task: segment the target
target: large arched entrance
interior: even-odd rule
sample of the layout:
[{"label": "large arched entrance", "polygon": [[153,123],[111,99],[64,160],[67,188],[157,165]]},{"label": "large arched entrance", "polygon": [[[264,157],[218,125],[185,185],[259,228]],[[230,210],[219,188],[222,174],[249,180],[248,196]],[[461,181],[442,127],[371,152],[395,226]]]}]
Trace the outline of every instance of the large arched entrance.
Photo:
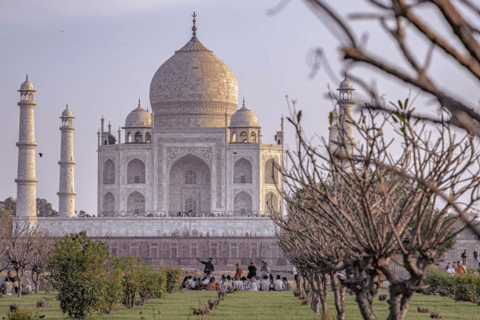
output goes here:
[{"label": "large arched entrance", "polygon": [[169,212],[187,212],[206,213],[210,212],[211,198],[211,178],[210,169],[204,160],[194,155],[188,154],[175,161],[170,168],[169,177]]}]

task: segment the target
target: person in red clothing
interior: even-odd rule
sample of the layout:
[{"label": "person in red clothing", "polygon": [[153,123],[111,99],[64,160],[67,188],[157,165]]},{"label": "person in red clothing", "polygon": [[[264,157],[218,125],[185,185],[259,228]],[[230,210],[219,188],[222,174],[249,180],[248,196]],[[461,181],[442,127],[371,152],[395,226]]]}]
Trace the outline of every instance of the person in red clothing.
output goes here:
[{"label": "person in red clothing", "polygon": [[236,265],[236,269],[234,279],[236,280],[240,280],[241,278],[242,273],[243,271],[241,267],[240,267],[238,263]]},{"label": "person in red clothing", "polygon": [[462,273],[466,273],[466,270],[465,266],[460,263],[460,261],[457,261],[457,273],[462,274]]}]

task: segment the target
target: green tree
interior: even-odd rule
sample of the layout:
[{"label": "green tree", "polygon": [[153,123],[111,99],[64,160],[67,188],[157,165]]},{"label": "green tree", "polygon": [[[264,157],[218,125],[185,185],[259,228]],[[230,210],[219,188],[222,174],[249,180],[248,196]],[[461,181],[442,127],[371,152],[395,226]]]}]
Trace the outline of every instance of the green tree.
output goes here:
[{"label": "green tree", "polygon": [[[54,217],[58,216],[58,212],[53,208],[52,204],[45,199],[37,198],[36,202],[37,210],[37,217]],[[9,214],[12,216],[16,216],[16,199],[11,197],[7,197],[4,201],[0,201],[0,216],[4,214]]]},{"label": "green tree", "polygon": [[53,257],[49,264],[51,275],[55,289],[59,291],[57,298],[60,302],[61,309],[71,317],[77,319],[84,319],[97,310],[102,309],[106,302],[102,296],[106,285],[106,279],[110,279],[113,273],[109,272],[111,260],[109,249],[107,245],[100,241],[88,238],[86,232],[83,231],[77,234],[69,234],[56,241]]}]

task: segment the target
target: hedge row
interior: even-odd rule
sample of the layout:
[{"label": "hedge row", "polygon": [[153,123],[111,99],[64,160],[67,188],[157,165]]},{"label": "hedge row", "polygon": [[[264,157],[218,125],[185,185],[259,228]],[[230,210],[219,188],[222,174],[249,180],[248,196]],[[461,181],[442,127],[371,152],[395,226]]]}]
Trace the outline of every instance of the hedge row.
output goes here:
[{"label": "hedge row", "polygon": [[467,273],[461,274],[456,274],[452,275],[441,269],[435,266],[431,266],[428,270],[425,283],[428,287],[424,292],[429,295],[437,295],[450,297],[458,301],[464,301],[480,303],[480,275],[471,269],[467,269]]}]

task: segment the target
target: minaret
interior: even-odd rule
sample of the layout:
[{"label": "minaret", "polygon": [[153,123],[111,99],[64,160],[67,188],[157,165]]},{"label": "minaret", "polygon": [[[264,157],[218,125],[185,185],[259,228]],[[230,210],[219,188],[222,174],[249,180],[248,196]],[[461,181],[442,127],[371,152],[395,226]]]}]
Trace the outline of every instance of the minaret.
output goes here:
[{"label": "minaret", "polygon": [[36,174],[35,160],[36,150],[34,116],[34,110],[36,103],[34,100],[34,94],[36,91],[32,83],[28,81],[28,74],[25,82],[21,84],[20,91],[20,101],[17,103],[20,108],[19,142],[16,144],[18,148],[18,170],[16,182],[17,184],[17,198],[16,217],[20,219],[24,219],[28,221],[29,225],[33,225],[36,220],[36,185],[38,181]]},{"label": "minaret", "polygon": [[350,157],[353,155],[355,146],[353,109],[354,102],[352,97],[354,89],[352,83],[348,80],[345,74],[345,79],[340,84],[340,86],[337,90],[339,91],[339,98],[337,102],[338,110],[337,107],[330,113],[330,135],[329,142],[332,152],[335,153],[341,157]]},{"label": "minaret", "polygon": [[67,105],[60,118],[63,125],[60,127],[61,135],[61,149],[60,151],[61,155],[59,163],[60,167],[60,176],[59,191],[57,194],[59,197],[59,208],[58,212],[60,217],[74,217],[75,213],[75,201],[76,193],[74,183],[75,185],[74,167],[76,163],[74,159],[73,132],[74,130],[73,121],[74,117]]}]

